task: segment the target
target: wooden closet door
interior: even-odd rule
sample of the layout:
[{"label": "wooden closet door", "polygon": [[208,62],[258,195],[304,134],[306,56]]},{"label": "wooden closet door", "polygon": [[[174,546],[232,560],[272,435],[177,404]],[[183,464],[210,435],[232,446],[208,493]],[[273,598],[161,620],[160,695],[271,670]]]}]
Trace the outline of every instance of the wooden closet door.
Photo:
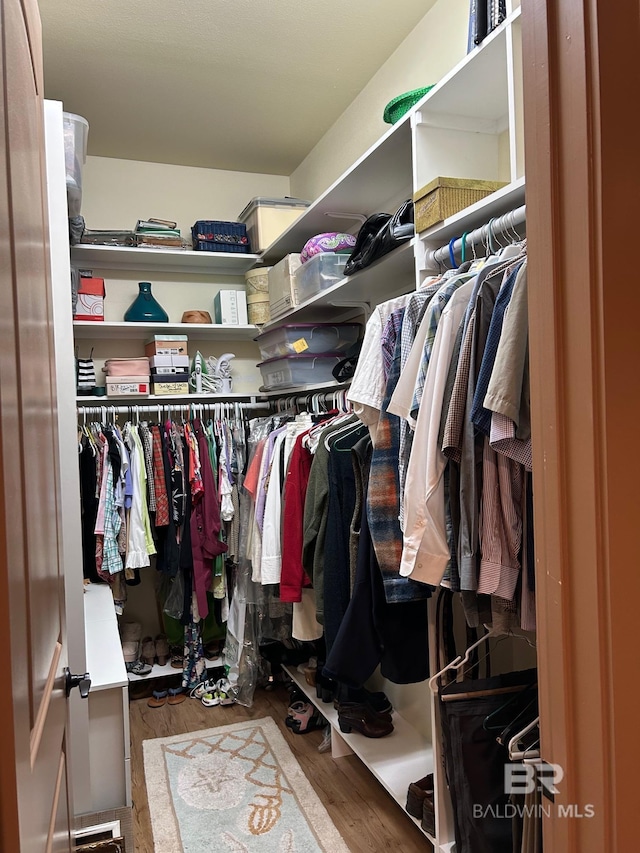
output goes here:
[{"label": "wooden closet door", "polygon": [[637,0],[522,0],[525,107],[525,142],[535,510],[542,758],[562,766],[564,775],[552,810],[557,819],[544,819],[545,850],[555,853],[624,853],[638,848],[638,746],[640,565],[638,539],[640,520],[640,456],[637,445],[640,420],[640,290],[637,273],[637,214],[639,193],[637,95],[640,85],[640,8]]},{"label": "wooden closet door", "polygon": [[45,853],[70,850],[66,760],[65,756],[67,708],[63,672],[67,658],[65,643],[64,587],[59,538],[60,509],[57,458],[56,403],[44,159],[42,70],[40,25],[36,0],[5,0],[0,6],[1,73],[0,124],[3,141],[3,167],[0,171],[0,266],[1,274],[0,301],[0,644],[4,665],[3,688],[0,694],[4,741],[0,753],[0,851]]}]

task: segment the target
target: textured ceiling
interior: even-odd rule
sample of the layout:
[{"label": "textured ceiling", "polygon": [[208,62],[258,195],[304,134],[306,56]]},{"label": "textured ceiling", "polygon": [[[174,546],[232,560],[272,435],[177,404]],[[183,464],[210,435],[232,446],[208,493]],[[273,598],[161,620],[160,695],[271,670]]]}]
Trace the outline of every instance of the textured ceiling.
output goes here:
[{"label": "textured ceiling", "polygon": [[154,0],[40,0],[44,45],[46,97],[62,100],[66,110],[84,115],[90,123],[89,153],[101,156],[285,175],[291,173],[424,15],[436,0],[321,0]]}]

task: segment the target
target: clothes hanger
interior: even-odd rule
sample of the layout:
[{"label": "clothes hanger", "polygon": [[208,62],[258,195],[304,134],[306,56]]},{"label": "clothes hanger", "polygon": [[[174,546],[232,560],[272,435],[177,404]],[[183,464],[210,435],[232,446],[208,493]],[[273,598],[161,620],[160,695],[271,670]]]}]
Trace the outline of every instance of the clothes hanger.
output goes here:
[{"label": "clothes hanger", "polygon": [[[459,655],[451,662],[429,679],[429,687],[434,694],[438,694],[438,682],[442,675],[449,671],[458,671],[470,661],[471,653],[477,648],[482,645],[488,640],[493,637],[498,636],[498,632],[494,629],[487,629],[487,632],[477,641],[467,648],[464,656]],[[487,628],[486,624],[484,627]]]},{"label": "clothes hanger", "polygon": [[540,759],[540,749],[533,749],[539,742],[539,738],[533,742],[533,744],[523,750],[520,746],[520,741],[530,732],[534,730],[539,725],[541,717],[537,716],[523,729],[512,737],[508,744],[508,751],[510,760],[515,761],[523,761],[536,759]]}]

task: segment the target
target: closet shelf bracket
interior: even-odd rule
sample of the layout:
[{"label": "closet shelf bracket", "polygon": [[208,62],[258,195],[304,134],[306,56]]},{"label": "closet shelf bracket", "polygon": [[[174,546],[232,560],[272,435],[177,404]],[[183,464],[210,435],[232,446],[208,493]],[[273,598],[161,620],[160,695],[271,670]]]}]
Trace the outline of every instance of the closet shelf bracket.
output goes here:
[{"label": "closet shelf bracket", "polygon": [[364,314],[365,323],[367,322],[371,314],[371,303],[366,301],[346,300],[332,300],[326,303],[332,307],[345,308],[351,308],[360,310]]}]

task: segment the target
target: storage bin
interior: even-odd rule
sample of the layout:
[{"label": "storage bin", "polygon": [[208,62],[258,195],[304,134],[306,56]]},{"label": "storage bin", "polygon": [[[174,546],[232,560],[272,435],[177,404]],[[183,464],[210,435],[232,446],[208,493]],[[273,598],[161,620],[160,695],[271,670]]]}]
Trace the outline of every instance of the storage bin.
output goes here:
[{"label": "storage bin", "polygon": [[298,305],[297,280],[295,274],[300,267],[300,256],[296,252],[286,256],[277,264],[270,268],[268,276],[270,313],[271,319],[276,319]]},{"label": "storage bin", "polygon": [[200,251],[237,253],[249,253],[250,246],[245,223],[205,220],[198,220],[192,227],[193,250]]},{"label": "storage bin", "polygon": [[81,116],[63,111],[63,130],[67,195],[68,205],[68,217],[72,218],[80,215],[82,195],[82,172],[86,159],[89,125],[86,119]]},{"label": "storage bin", "polygon": [[253,252],[258,252],[267,248],[299,217],[310,204],[309,202],[292,198],[275,198],[257,197],[252,199],[238,216],[238,220],[246,224],[248,235]]},{"label": "storage bin", "polygon": [[313,257],[300,267],[296,273],[296,282],[299,304],[306,301],[344,278],[344,268],[349,255],[330,253],[321,253]]},{"label": "storage bin", "polygon": [[104,310],[105,288],[104,279],[98,278],[90,278],[81,276],[78,289],[78,298],[74,318],[75,320],[84,321],[104,321]]},{"label": "storage bin", "polygon": [[270,321],[271,317],[270,310],[269,296],[268,293],[247,294],[247,307],[248,323],[254,325],[262,325]]},{"label": "storage bin", "polygon": [[360,324],[338,324],[322,323],[314,324],[284,325],[266,332],[256,338],[260,351],[262,360],[297,354],[311,355],[333,353],[342,353],[355,343],[360,336],[361,328]]},{"label": "storage bin", "polygon": [[466,208],[504,186],[505,182],[496,182],[480,180],[441,177],[437,177],[414,194],[414,218],[416,234]]},{"label": "storage bin", "polygon": [[341,356],[329,353],[319,355],[289,355],[271,359],[261,362],[258,366],[261,372],[264,386],[267,390],[274,390],[311,384],[328,383],[333,381],[332,369],[341,361]]}]

